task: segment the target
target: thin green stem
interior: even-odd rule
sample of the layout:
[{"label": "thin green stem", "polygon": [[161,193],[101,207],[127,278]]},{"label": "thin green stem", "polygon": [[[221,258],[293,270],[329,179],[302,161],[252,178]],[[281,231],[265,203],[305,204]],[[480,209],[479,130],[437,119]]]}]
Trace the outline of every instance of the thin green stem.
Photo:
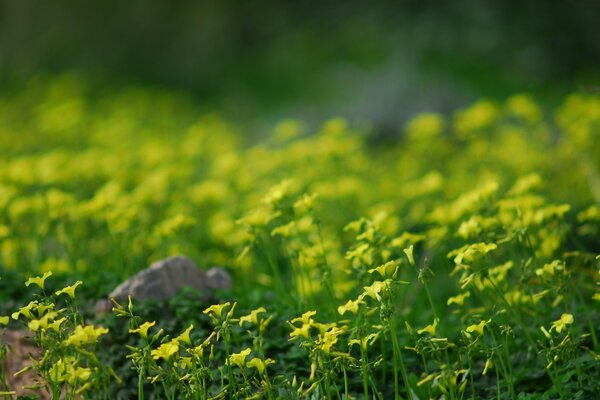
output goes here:
[{"label": "thin green stem", "polygon": [[398,367],[399,365],[402,377],[409,399],[412,399],[412,395],[410,390],[409,383],[405,366],[403,358],[399,344],[394,322],[388,320],[390,331],[392,337],[392,341],[394,354],[394,359],[393,363],[394,367],[394,382],[395,398],[397,399],[401,398],[399,393],[398,382]]}]

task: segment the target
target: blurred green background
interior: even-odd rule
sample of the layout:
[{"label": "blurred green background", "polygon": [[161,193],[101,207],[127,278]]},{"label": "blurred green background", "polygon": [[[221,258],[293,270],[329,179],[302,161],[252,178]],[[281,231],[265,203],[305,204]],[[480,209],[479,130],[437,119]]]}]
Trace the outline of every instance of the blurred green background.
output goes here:
[{"label": "blurred green background", "polygon": [[175,89],[191,94],[204,109],[222,112],[226,117],[257,129],[282,117],[300,118],[309,122],[337,115],[371,122],[381,132],[393,134],[407,117],[422,110],[447,112],[481,97],[503,98],[516,92],[529,92],[550,106],[572,91],[600,91],[600,1],[590,0],[537,0],[383,1],[367,3],[353,0],[284,2],[275,0],[213,1],[104,0],[100,1],[60,0],[45,2],[30,0],[0,0],[0,81],[5,91],[23,84],[36,75],[76,71],[97,84],[97,88],[141,84]]}]

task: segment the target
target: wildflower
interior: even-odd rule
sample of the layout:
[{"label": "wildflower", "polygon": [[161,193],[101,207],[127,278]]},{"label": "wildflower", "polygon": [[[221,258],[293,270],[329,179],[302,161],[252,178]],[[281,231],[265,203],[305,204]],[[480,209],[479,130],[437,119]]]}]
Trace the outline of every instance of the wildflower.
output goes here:
[{"label": "wildflower", "polygon": [[191,330],[193,329],[193,325],[190,325],[187,329],[174,339],[180,341],[186,344],[191,345],[190,334]]},{"label": "wildflower", "polygon": [[564,263],[559,260],[555,260],[550,263],[545,264],[543,267],[535,270],[535,274],[538,276],[553,276],[555,273],[555,271],[563,271],[564,269]]},{"label": "wildflower", "polygon": [[454,257],[453,261],[454,261],[456,265],[462,265],[466,263],[469,264],[475,261],[478,257],[483,256],[497,248],[497,244],[493,243],[488,243],[480,242],[482,243],[477,243],[463,246],[448,253],[448,257]]},{"label": "wildflower", "polygon": [[68,382],[72,385],[77,381],[84,382],[88,380],[92,372],[90,368],[78,367],[69,369],[65,377]]},{"label": "wildflower", "polygon": [[9,316],[0,316],[0,325],[8,325],[10,319]]},{"label": "wildflower", "polygon": [[259,308],[252,311],[248,315],[240,317],[239,321],[239,325],[242,326],[245,322],[250,323],[255,325],[259,325],[258,319],[258,315],[262,313],[266,313],[266,309],[263,307],[259,307]]},{"label": "wildflower", "polygon": [[466,298],[470,297],[470,292],[464,292],[466,293],[459,294],[459,295],[448,298],[447,303],[447,305],[456,304],[460,306],[462,306],[463,305]]},{"label": "wildflower", "polygon": [[438,318],[435,318],[433,323],[417,331],[418,334],[422,334],[426,332],[430,334],[431,336],[435,336],[436,332],[436,330],[439,320]]},{"label": "wildflower", "polygon": [[338,306],[337,310],[340,315],[344,315],[347,311],[353,313],[353,314],[357,314],[359,306],[359,305],[364,303],[363,300],[363,296],[358,296],[360,297],[355,300],[348,300],[344,305]]},{"label": "wildflower", "polygon": [[61,294],[66,294],[72,299],[76,298],[75,297],[75,293],[74,293],[76,288],[84,282],[80,281],[77,281],[76,283],[70,286],[68,286],[54,293],[57,295],[57,296]]},{"label": "wildflower", "polygon": [[485,363],[483,371],[482,370],[482,375],[486,375],[489,369],[493,368],[493,362],[492,358],[488,358]]},{"label": "wildflower", "polygon": [[348,251],[345,256],[346,259],[355,261],[356,262],[361,262],[368,265],[372,263],[373,253],[371,248],[368,243],[364,243],[357,246],[353,249]]},{"label": "wildflower", "polygon": [[53,304],[55,303],[46,304],[40,303],[36,303],[35,306],[36,309],[39,317],[41,317],[49,310],[53,309],[55,305]]},{"label": "wildflower", "polygon": [[293,230],[295,226],[295,221],[292,221],[288,223],[274,228],[271,232],[271,236],[274,236],[279,235],[285,238],[287,238],[291,235]]},{"label": "wildflower", "polygon": [[379,300],[381,299],[380,294],[381,291],[387,288],[389,284],[389,280],[384,280],[386,281],[376,281],[371,285],[363,288],[364,290],[364,295],[371,297],[373,299]]},{"label": "wildflower", "polygon": [[264,360],[255,357],[250,360],[246,364],[248,368],[256,368],[258,372],[262,375],[264,372],[267,365],[273,364],[276,362],[275,361],[269,358],[268,358]]},{"label": "wildflower", "polygon": [[436,374],[429,374],[418,382],[417,383],[417,387],[419,387],[426,383],[430,381],[438,375]]},{"label": "wildflower", "polygon": [[243,368],[245,365],[245,361],[247,356],[251,353],[251,348],[247,348],[238,353],[234,353],[229,356],[227,360],[227,365],[232,365],[232,364],[236,365],[240,368]]},{"label": "wildflower", "polygon": [[220,318],[224,309],[230,305],[230,301],[225,303],[217,305],[212,305],[204,310],[203,313],[208,315],[213,314],[218,318]]},{"label": "wildflower", "polygon": [[156,324],[155,320],[151,322],[146,322],[139,326],[138,328],[129,330],[129,333],[139,333],[139,335],[143,338],[147,338],[147,333],[150,327],[157,325]]},{"label": "wildflower", "polygon": [[294,328],[290,334],[290,340],[293,340],[299,337],[303,337],[307,339],[311,338],[310,337],[310,331],[311,325],[309,324],[304,324],[300,327],[296,327],[292,325],[290,325]]},{"label": "wildflower", "polygon": [[379,336],[379,333],[373,333],[358,339],[352,339],[348,341],[349,345],[353,345],[358,344],[361,348],[362,350],[366,350],[368,346],[369,346],[376,341]]},{"label": "wildflower", "polygon": [[67,319],[64,317],[63,317],[49,324],[48,325],[48,329],[52,329],[53,331],[58,332],[62,323]]},{"label": "wildflower", "polygon": [[151,351],[151,356],[152,354],[153,359],[157,360],[162,358],[166,361],[175,354],[179,351],[179,341],[176,339],[171,340],[171,341],[161,344],[158,348]]},{"label": "wildflower", "polygon": [[560,318],[552,323],[550,330],[551,331],[555,328],[556,332],[561,333],[563,329],[567,327],[567,325],[573,324],[574,320],[574,318],[572,314],[567,313],[563,313]]},{"label": "wildflower", "polygon": [[32,309],[38,305],[37,301],[32,301],[27,305],[23,307],[22,307],[11,315],[14,320],[17,320],[21,314],[22,315],[27,319],[31,319],[34,317],[31,313]]},{"label": "wildflower", "polygon": [[193,352],[196,356],[201,358],[203,355],[204,349],[208,347],[209,346],[212,339],[216,334],[217,333],[213,331],[202,343],[196,346],[192,349]]},{"label": "wildflower", "polygon": [[[190,357],[181,357],[180,362],[180,367],[183,369],[190,369],[193,367],[192,358]],[[181,381],[184,378],[180,378]]]},{"label": "wildflower", "polygon": [[398,261],[394,260],[393,260],[384,264],[372,269],[368,270],[368,272],[372,274],[376,272],[383,278],[389,276],[393,278],[397,275],[398,267]]},{"label": "wildflower", "polygon": [[465,331],[469,333],[476,332],[480,335],[484,335],[483,334],[484,327],[492,320],[485,321],[481,320],[478,324],[473,324],[467,327]]},{"label": "wildflower", "polygon": [[310,317],[315,316],[317,312],[313,310],[304,313],[301,317],[295,318],[290,321],[292,324],[296,322],[301,322],[304,324],[311,324],[315,321]]},{"label": "wildflower", "polygon": [[45,287],[45,280],[52,275],[52,271],[49,271],[45,273],[40,277],[31,277],[25,282],[25,286],[29,286],[32,284],[39,286],[43,291]]},{"label": "wildflower", "polygon": [[415,264],[413,253],[414,245],[411,244],[408,248],[404,249],[403,251],[407,257],[410,265],[412,266],[416,265]]},{"label": "wildflower", "polygon": [[37,331],[41,328],[43,329],[47,329],[48,327],[49,321],[54,319],[59,314],[55,312],[50,312],[47,314],[39,319],[35,319],[31,320],[28,324],[28,328],[32,331]]},{"label": "wildflower", "polygon": [[313,193],[311,194],[303,194],[294,204],[294,209],[297,214],[302,214],[308,212],[312,209],[314,201],[317,197],[317,193]]},{"label": "wildflower", "polygon": [[97,328],[91,325],[85,326],[78,325],[73,333],[65,340],[65,344],[74,346],[79,347],[86,344],[90,344],[96,342],[101,335],[108,333],[109,329],[101,327]]},{"label": "wildflower", "polygon": [[319,341],[318,346],[323,351],[327,354],[329,354],[333,345],[338,342],[338,336],[346,330],[337,327],[333,327],[323,334]]}]

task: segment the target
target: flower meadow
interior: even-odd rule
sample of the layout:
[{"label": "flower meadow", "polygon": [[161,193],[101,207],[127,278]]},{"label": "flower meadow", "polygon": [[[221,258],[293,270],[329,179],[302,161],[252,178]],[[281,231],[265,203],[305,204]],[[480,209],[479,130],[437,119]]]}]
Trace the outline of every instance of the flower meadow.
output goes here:
[{"label": "flower meadow", "polygon": [[[338,117],[311,128],[297,120],[283,120],[261,140],[248,139],[241,128],[214,114],[206,114],[184,94],[137,87],[102,92],[76,75],[34,79],[24,88],[0,95],[0,327],[4,330],[22,329],[40,349],[17,374],[34,373],[28,387],[13,387],[5,365],[12,346],[0,346],[0,396],[7,398],[130,399],[593,399],[600,391],[600,96],[573,93],[555,108],[543,107],[521,93],[502,101],[483,100],[447,115],[428,113],[416,115],[392,138],[378,138]],[[122,281],[156,260],[178,254],[186,254],[204,268],[223,266],[233,275],[234,287],[208,298],[187,290],[167,302],[113,301],[112,313],[95,315],[92,306]]]}]

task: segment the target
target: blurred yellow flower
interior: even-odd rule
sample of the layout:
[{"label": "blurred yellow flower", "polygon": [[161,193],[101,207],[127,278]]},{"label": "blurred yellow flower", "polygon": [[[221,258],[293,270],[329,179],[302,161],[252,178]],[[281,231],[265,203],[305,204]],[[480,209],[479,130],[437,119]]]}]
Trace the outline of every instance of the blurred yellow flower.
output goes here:
[{"label": "blurred yellow flower", "polygon": [[561,333],[563,329],[565,329],[568,325],[573,324],[574,320],[574,318],[572,314],[567,313],[563,313],[559,319],[553,322],[552,323],[550,330],[551,332],[553,329],[557,331],[555,332]]},{"label": "blurred yellow flower", "polygon": [[463,305],[466,298],[470,297],[470,292],[466,292],[456,296],[450,297],[449,297],[447,301],[447,305],[456,304],[461,306]]},{"label": "blurred yellow flower", "polygon": [[465,330],[469,333],[477,332],[479,335],[483,335],[483,331],[485,326],[490,322],[490,320],[486,321],[482,320],[477,324],[473,324],[467,327]]},{"label": "blurred yellow flower", "polygon": [[343,305],[338,306],[337,310],[340,315],[344,315],[346,312],[350,312],[354,314],[357,314],[359,307],[359,305],[364,303],[363,300],[363,296],[359,296],[356,300],[349,300]]},{"label": "blurred yellow flower", "polygon": [[432,336],[435,336],[436,332],[436,330],[439,320],[438,318],[435,318],[433,323],[417,331],[418,334],[428,333]]}]

